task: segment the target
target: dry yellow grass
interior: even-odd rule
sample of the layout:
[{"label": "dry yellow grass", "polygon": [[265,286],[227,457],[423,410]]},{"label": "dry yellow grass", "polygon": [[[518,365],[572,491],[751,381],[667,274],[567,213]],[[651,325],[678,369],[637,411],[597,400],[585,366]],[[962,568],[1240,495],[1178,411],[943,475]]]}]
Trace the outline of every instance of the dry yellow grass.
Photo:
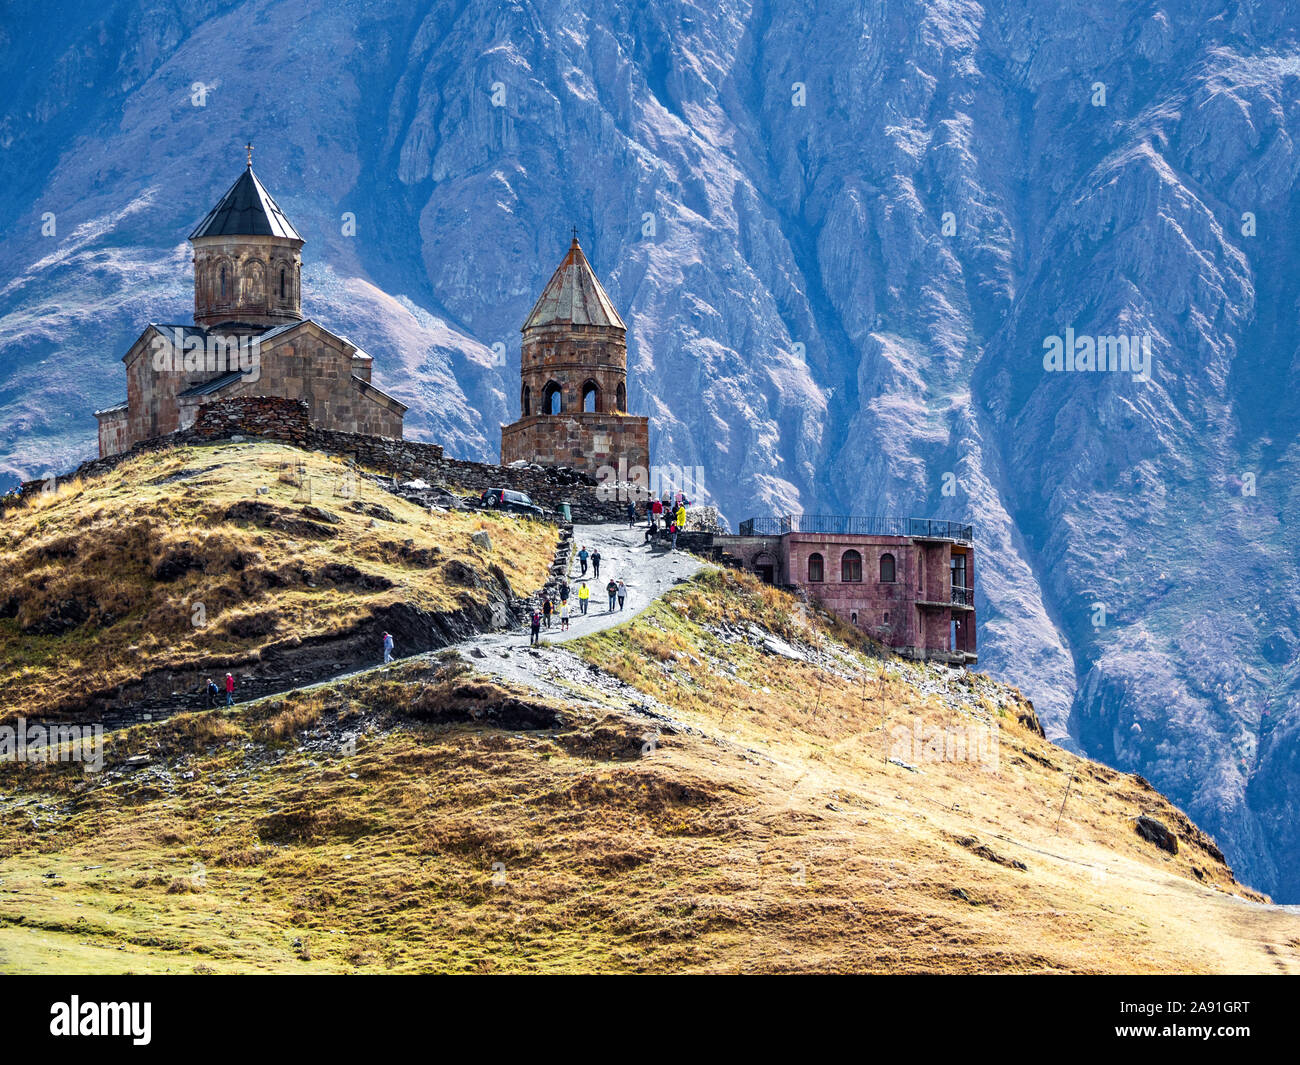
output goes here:
[{"label": "dry yellow grass", "polygon": [[[751,582],[714,573],[676,590],[633,622],[582,641],[582,650],[667,707],[675,727],[629,712],[627,702],[546,704],[524,691],[506,691],[439,662],[418,661],[350,682],[249,705],[233,714],[196,714],[134,729],[111,747],[110,767],[131,753],[154,751],[155,766],[89,785],[70,767],[10,767],[0,777],[0,970],[13,971],[453,971],[1275,972],[1300,970],[1300,918],[1252,900],[1183,815],[1138,780],[1068,755],[1019,722],[1016,694],[957,684],[951,700],[920,695],[927,671],[895,662],[882,685],[874,661],[834,639],[834,627],[792,611],[791,600]],[[949,731],[997,723],[997,761],[912,758],[916,773],[887,761],[918,722]],[[719,618],[761,624],[822,654],[844,677],[740,643],[722,643],[710,626]],[[1146,811],[1180,834],[1179,854],[1169,855],[1136,836],[1132,818]]]},{"label": "dry yellow grass", "polygon": [[[247,443],[169,451],[136,457],[103,476],[73,483],[6,514],[0,536],[0,686],[6,695],[0,719],[65,712],[86,694],[135,680],[145,668],[194,673],[252,658],[272,648],[346,630],[376,610],[400,601],[430,611],[451,610],[483,593],[448,582],[443,566],[454,559],[479,570],[498,565],[516,590],[527,594],[543,582],[554,550],[554,528],[501,515],[429,514],[356,476],[354,497],[335,496],[349,472],[339,460],[278,445]],[[337,518],[334,524],[313,519],[300,485],[281,480],[283,467],[297,470],[313,485],[312,504]],[[470,535],[481,527],[490,530],[494,551],[489,555],[471,544]],[[257,519],[227,515],[241,502],[260,509]],[[67,631],[44,632],[60,617]]]}]

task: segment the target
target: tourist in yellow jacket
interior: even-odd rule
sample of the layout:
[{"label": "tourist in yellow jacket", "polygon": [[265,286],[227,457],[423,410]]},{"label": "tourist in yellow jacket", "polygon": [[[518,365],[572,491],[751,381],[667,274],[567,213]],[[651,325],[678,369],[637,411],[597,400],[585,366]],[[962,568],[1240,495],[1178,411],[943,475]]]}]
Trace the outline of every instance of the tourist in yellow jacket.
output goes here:
[{"label": "tourist in yellow jacket", "polygon": [[588,601],[590,597],[590,592],[586,582],[581,582],[578,594],[580,613],[586,615],[588,611]]}]

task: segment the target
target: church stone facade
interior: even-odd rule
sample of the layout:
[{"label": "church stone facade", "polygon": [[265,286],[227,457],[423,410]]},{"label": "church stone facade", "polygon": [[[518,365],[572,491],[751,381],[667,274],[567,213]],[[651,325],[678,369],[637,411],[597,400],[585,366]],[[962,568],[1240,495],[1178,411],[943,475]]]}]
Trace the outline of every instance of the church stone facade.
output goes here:
[{"label": "church stone facade", "polygon": [[321,428],[401,439],[406,406],[371,384],[372,357],[348,341],[301,315],[301,248],[305,243],[253,172],[250,157],[249,166],[189,237],[193,248],[195,305],[193,324],[150,324],[126,353],[127,401],[98,413],[100,457],[123,452],[142,441],[191,427],[204,404],[244,396],[272,396],[306,401],[311,423]]},{"label": "church stone facade", "polygon": [[564,465],[596,474],[604,467],[627,472],[639,468],[649,472],[648,418],[627,414],[627,361],[626,326],[593,271],[575,235],[568,252],[544,290],[522,328],[520,419],[502,427],[502,464],[524,461],[547,465]]}]

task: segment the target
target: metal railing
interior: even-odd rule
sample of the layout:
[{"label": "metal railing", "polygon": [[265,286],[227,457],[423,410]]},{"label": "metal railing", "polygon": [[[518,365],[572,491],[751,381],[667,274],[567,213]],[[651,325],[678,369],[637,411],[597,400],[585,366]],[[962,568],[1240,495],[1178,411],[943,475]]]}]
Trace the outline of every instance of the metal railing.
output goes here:
[{"label": "metal railing", "polygon": [[910,537],[915,538],[946,539],[973,542],[973,525],[937,519],[899,518],[861,516],[797,514],[771,517],[751,518],[739,523],[739,534],[743,536],[770,535],[784,535],[790,533]]},{"label": "metal railing", "polygon": [[974,590],[970,588],[952,586],[951,591],[951,602],[955,604],[970,606],[974,606]]}]

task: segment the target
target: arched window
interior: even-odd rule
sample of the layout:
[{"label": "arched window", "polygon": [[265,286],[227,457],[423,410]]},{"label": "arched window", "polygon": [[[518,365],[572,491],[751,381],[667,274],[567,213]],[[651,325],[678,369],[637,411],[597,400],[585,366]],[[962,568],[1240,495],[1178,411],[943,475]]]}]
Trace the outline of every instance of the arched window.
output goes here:
[{"label": "arched window", "polygon": [[219,271],[220,279],[220,302],[225,303],[228,299],[228,292],[227,273],[226,266],[222,264]]},{"label": "arched window", "polygon": [[890,553],[886,553],[881,556],[880,563],[880,581],[883,583],[894,583],[896,580],[896,568],[895,557]]},{"label": "arched window", "polygon": [[809,582],[824,582],[824,561],[823,556],[819,553],[814,553],[809,556],[808,563],[808,578]]},{"label": "arched window", "polygon": [[616,409],[620,411],[626,411],[626,389],[624,384],[620,382],[616,389]]},{"label": "arched window", "polygon": [[562,393],[559,385],[552,381],[545,386],[542,399],[542,410],[544,414],[554,415],[562,412]]},{"label": "arched window", "polygon": [[522,416],[526,417],[530,415],[531,411],[531,391],[529,386],[525,384],[522,388],[521,397],[521,410]]},{"label": "arched window", "polygon": [[599,388],[595,380],[588,380],[582,387],[582,408],[584,412],[596,412],[601,409]]},{"label": "arched window", "polygon": [[281,267],[279,276],[280,292],[280,299],[283,300],[287,298],[286,281],[286,271],[284,267]]},{"label": "arched window", "polygon": [[841,559],[841,581],[846,582],[860,582],[862,578],[862,557],[860,553],[851,549],[844,552]]}]

